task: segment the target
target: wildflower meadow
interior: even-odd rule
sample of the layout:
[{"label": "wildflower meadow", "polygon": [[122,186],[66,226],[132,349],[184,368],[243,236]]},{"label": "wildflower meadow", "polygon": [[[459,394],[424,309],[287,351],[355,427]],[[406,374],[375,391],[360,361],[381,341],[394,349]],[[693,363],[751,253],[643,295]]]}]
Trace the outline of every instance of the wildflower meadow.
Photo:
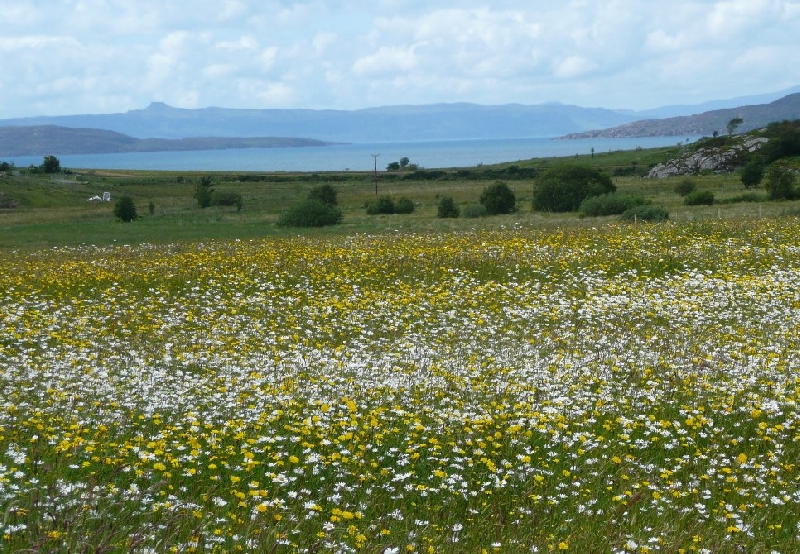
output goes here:
[{"label": "wildflower meadow", "polygon": [[80,246],[0,254],[0,552],[362,552],[386,554],[417,552],[552,552],[787,553],[800,551],[800,432],[798,428],[800,349],[800,222],[794,217],[543,230],[513,227],[498,230],[283,238],[162,245]]}]

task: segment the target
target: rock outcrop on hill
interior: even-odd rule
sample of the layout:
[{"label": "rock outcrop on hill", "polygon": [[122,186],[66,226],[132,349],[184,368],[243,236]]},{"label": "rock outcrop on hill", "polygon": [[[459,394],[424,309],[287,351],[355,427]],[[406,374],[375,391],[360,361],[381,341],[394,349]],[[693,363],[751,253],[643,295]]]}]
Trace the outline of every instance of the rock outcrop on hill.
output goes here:
[{"label": "rock outcrop on hill", "polygon": [[664,163],[658,164],[651,169],[647,178],[663,178],[681,175],[694,175],[705,172],[729,172],[734,170],[741,162],[744,157],[760,149],[770,139],[764,138],[746,138],[739,144],[722,148],[701,148],[683,157],[670,160]]}]

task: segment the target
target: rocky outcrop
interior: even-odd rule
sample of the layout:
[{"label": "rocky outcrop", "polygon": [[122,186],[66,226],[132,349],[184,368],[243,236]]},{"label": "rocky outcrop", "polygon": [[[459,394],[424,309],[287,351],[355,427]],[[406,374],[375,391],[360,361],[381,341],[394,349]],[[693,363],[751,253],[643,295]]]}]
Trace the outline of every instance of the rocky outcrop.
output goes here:
[{"label": "rocky outcrop", "polygon": [[701,148],[689,155],[656,165],[649,171],[648,178],[663,178],[682,175],[694,175],[705,172],[729,172],[734,170],[737,165],[750,154],[760,149],[769,140],[766,138],[748,138],[740,144],[723,148]]}]

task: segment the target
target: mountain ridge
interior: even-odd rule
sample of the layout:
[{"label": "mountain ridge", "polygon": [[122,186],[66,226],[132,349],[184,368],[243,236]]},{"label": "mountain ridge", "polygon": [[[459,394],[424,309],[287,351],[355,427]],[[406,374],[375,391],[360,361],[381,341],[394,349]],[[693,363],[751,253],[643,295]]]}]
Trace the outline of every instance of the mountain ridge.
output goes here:
[{"label": "mountain ridge", "polygon": [[676,117],[661,119],[646,119],[608,128],[568,134],[560,138],[569,139],[600,138],[633,138],[659,136],[707,136],[715,133],[726,133],[728,122],[735,118],[739,118],[743,120],[736,130],[746,132],[766,126],[769,122],[800,119],[800,93],[793,93],[767,104],[749,105],[733,108],[713,110],[694,115]]},{"label": "mountain ridge", "polygon": [[192,137],[177,139],[149,138],[145,139],[134,138],[124,134],[102,129],[60,127],[55,125],[41,125],[24,127],[0,127],[0,156],[23,156],[120,153],[131,152],[186,151],[249,148],[317,147],[328,145],[332,143],[303,138],[285,137]]}]

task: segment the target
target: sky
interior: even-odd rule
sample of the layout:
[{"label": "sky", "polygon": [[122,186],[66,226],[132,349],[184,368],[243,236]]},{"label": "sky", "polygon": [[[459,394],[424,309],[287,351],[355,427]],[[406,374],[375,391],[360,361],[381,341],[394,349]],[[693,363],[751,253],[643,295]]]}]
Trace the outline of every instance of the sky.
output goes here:
[{"label": "sky", "polygon": [[0,119],[45,115],[116,113],[145,108],[154,100],[178,107],[355,109],[379,106],[463,102],[493,105],[515,103],[532,105],[553,102],[589,107],[637,110],[775,92],[800,85],[800,0],[550,0],[304,0],[0,0]]}]

